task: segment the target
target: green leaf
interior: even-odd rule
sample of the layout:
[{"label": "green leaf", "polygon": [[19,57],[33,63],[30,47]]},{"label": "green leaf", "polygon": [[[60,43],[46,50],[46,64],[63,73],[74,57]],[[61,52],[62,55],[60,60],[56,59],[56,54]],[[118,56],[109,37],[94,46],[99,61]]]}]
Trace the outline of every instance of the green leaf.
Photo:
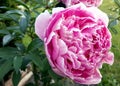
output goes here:
[{"label": "green leaf", "polygon": [[0,34],[10,34],[8,30],[4,29],[2,30],[0,30]]},{"label": "green leaf", "polygon": [[44,46],[42,41],[38,38],[37,38],[33,40],[29,45],[27,49],[27,51],[32,51],[36,49],[42,47],[40,46]]},{"label": "green leaf", "polygon": [[118,0],[114,0],[116,4],[120,7],[120,1]]},{"label": "green leaf", "polygon": [[0,14],[0,20],[9,20],[10,19],[9,16],[8,16],[4,14]]},{"label": "green leaf", "polygon": [[4,48],[0,48],[0,57],[4,59],[8,59],[12,57],[15,57],[17,54],[18,50],[16,48],[10,47],[2,47]]},{"label": "green leaf", "polygon": [[13,65],[16,72],[17,74],[22,64],[22,62],[23,58],[20,56],[15,56],[13,61]]},{"label": "green leaf", "polygon": [[13,20],[17,23],[19,23],[18,18],[19,20],[20,16],[26,16],[26,13],[20,10],[10,10],[8,11],[4,14]]},{"label": "green leaf", "polygon": [[20,82],[21,77],[20,70],[18,73],[14,72],[12,78],[13,86],[18,86],[19,80]]},{"label": "green leaf", "polygon": [[21,51],[21,53],[24,53],[25,51],[25,46],[21,43],[15,43],[16,46],[19,51]]},{"label": "green leaf", "polygon": [[5,61],[5,59],[1,59],[0,57],[0,64],[3,64]]},{"label": "green leaf", "polygon": [[44,72],[50,70],[50,63],[49,65],[48,60],[49,59],[45,58],[42,60],[43,64],[43,70],[42,71]]},{"label": "green leaf", "polygon": [[36,2],[42,5],[43,5],[43,0],[35,0]]},{"label": "green leaf", "polygon": [[27,67],[27,66],[31,61],[29,57],[28,58],[26,54],[24,57],[23,55],[23,62],[22,60],[21,70],[25,70]]},{"label": "green leaf", "polygon": [[119,32],[113,27],[112,26],[111,31],[115,34],[117,34]]},{"label": "green leaf", "polygon": [[[37,4],[34,8],[33,6],[33,11],[34,13],[36,9],[40,8],[41,4]],[[37,10],[37,12],[38,12],[38,11]]]},{"label": "green leaf", "polygon": [[27,19],[26,17],[22,15],[20,18],[19,24],[20,26],[21,31],[24,33],[26,32],[28,24]]},{"label": "green leaf", "polygon": [[62,77],[58,75],[54,72],[52,71],[54,70],[50,70],[48,71],[50,76],[57,82],[58,80],[62,79]]},{"label": "green leaf", "polygon": [[10,10],[10,8],[6,6],[0,6],[0,9],[3,9]]},{"label": "green leaf", "polygon": [[6,73],[7,74],[12,68],[12,59],[8,59],[10,60],[6,60],[3,64],[0,65],[0,82],[2,80]]},{"label": "green leaf", "polygon": [[21,31],[19,26],[10,26],[6,28],[8,31],[13,32],[13,31],[21,34]]},{"label": "green leaf", "polygon": [[5,13],[7,15],[16,14],[20,15],[24,15],[24,12],[23,12],[19,10],[10,10]]},{"label": "green leaf", "polygon": [[32,38],[28,35],[27,34],[23,36],[25,37],[22,39],[22,41],[25,47],[29,47],[28,46],[32,40]]},{"label": "green leaf", "polygon": [[10,15],[6,15],[11,19],[9,20],[13,20],[10,22],[14,21],[17,25],[18,23],[18,21],[20,17],[19,16],[21,15],[15,14],[8,14]]},{"label": "green leaf", "polygon": [[40,56],[38,55],[34,52],[34,53],[26,55],[26,57],[30,58],[35,65],[38,66],[39,69],[42,70],[43,70],[43,63]]},{"label": "green leaf", "polygon": [[118,22],[118,21],[119,20],[115,19],[113,20],[109,23],[108,27],[111,28],[119,23]]},{"label": "green leaf", "polygon": [[3,37],[3,46],[7,45],[12,39],[13,41],[13,36],[10,34],[6,35]]}]

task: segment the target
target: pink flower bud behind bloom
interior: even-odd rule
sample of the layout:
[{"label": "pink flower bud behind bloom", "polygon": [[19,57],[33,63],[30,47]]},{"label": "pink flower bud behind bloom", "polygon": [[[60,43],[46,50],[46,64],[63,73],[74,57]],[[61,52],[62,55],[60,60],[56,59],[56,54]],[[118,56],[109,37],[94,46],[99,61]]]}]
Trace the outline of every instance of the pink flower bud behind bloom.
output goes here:
[{"label": "pink flower bud behind bloom", "polygon": [[35,23],[35,31],[39,38],[44,41],[45,49],[47,57],[52,68],[56,73],[64,77],[68,77],[77,82],[81,84],[96,84],[100,83],[102,77],[99,70],[102,66],[103,63],[106,63],[112,65],[114,60],[114,56],[112,52],[110,52],[111,44],[111,34],[108,29],[107,27],[108,23],[108,19],[107,15],[95,7],[91,7],[87,8],[84,4],[81,3],[67,8],[66,9],[62,8],[54,8],[51,15],[46,11],[38,16]]},{"label": "pink flower bud behind bloom", "polygon": [[[82,2],[83,3],[87,6],[89,6],[87,7],[93,6],[97,7],[101,5],[103,0],[61,0],[64,4],[68,7],[72,5],[74,5]],[[60,1],[60,0],[59,0],[59,1]]]}]

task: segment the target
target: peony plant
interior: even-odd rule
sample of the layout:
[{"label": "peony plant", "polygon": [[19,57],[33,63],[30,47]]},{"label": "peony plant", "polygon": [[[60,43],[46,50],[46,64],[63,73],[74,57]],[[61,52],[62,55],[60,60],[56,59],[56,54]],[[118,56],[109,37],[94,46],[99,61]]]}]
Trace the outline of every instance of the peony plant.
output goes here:
[{"label": "peony plant", "polygon": [[101,68],[102,68],[103,63],[106,63],[112,65],[114,60],[114,56],[112,52],[110,51],[111,45],[111,34],[107,28],[108,24],[108,18],[106,14],[95,7],[86,7],[83,3],[79,3],[79,4],[71,6],[65,9],[66,8],[53,8],[52,13],[51,15],[47,10],[45,12],[40,14],[36,19],[35,24],[35,31],[38,36],[42,41],[43,39],[46,54],[49,62],[54,72],[61,76],[66,77],[67,77],[78,83],[83,84],[97,84],[101,82],[102,75],[101,74],[99,70]]}]

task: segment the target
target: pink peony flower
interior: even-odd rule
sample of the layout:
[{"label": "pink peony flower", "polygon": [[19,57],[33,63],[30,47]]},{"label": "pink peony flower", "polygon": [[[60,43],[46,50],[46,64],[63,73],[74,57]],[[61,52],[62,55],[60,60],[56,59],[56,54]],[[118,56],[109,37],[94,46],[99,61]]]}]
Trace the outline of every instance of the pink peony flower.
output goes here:
[{"label": "pink peony flower", "polygon": [[87,6],[93,6],[97,7],[101,5],[103,0],[58,0],[61,1],[65,4],[66,4],[67,7],[73,5],[77,4],[81,2],[85,4]]},{"label": "pink peony flower", "polygon": [[68,9],[60,8],[54,8],[51,16],[48,11],[46,11],[38,16],[35,23],[35,31],[39,38],[44,41],[45,49],[47,57],[52,68],[56,73],[64,77],[68,77],[75,81],[76,82],[83,84],[96,84],[100,83],[102,77],[99,71],[99,70],[102,66],[103,63],[106,63],[112,65],[114,60],[113,57],[114,57],[113,53],[109,51],[111,47],[111,35],[107,27],[108,23],[108,19],[107,15],[95,7],[91,7],[87,8],[84,4],[81,3],[76,5],[66,8]]}]

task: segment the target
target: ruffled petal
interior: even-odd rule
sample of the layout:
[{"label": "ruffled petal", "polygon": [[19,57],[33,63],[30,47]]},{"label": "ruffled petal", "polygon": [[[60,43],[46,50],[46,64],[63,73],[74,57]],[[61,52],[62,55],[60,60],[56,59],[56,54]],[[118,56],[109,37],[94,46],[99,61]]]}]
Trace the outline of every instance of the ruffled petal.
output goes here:
[{"label": "ruffled petal", "polygon": [[44,40],[45,35],[47,27],[49,23],[49,21],[51,17],[51,16],[48,11],[44,11],[46,12],[40,14],[36,19],[35,24],[35,32],[41,40]]}]

